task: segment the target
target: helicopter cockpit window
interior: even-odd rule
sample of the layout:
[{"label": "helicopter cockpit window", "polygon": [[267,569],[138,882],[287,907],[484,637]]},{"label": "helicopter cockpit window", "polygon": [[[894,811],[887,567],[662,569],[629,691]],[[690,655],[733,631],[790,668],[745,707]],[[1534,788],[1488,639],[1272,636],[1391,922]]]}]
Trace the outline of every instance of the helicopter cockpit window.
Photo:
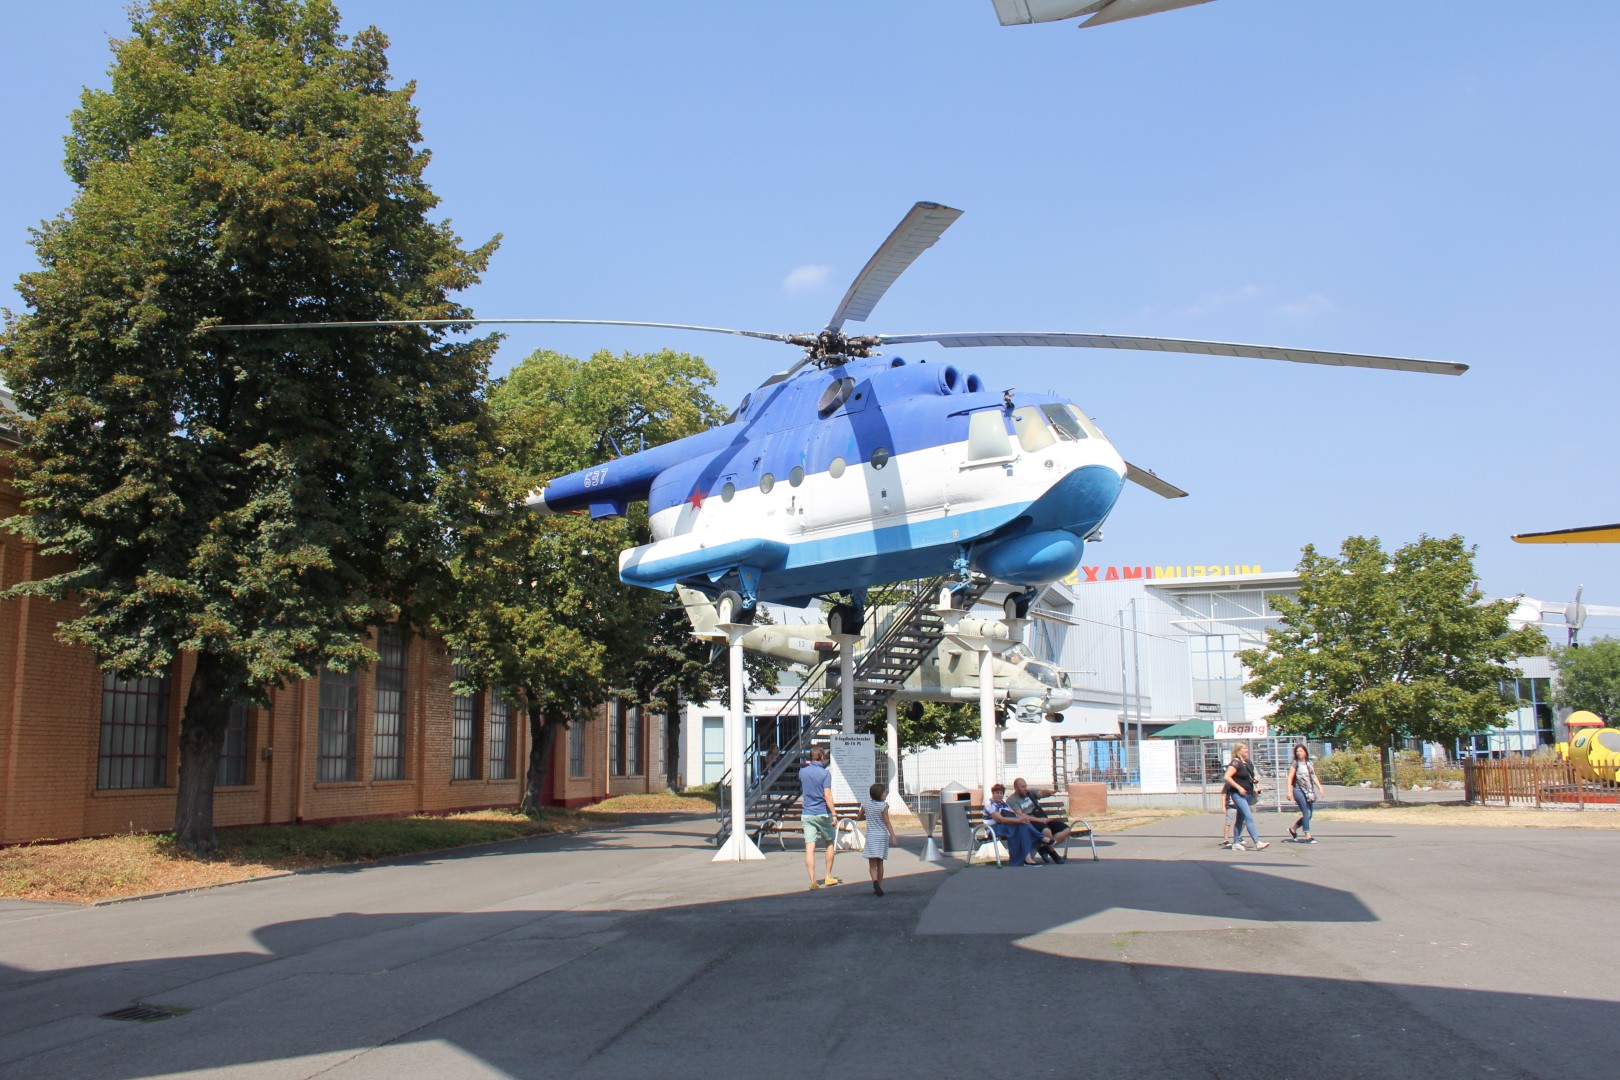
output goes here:
[{"label": "helicopter cockpit window", "polygon": [[796,466],[790,471],[789,478],[789,482],[791,486],[796,488],[802,484],[806,472],[802,466]]},{"label": "helicopter cockpit window", "polygon": [[819,414],[824,416],[840,408],[848,399],[855,386],[855,380],[851,377],[846,376],[831,383],[826,387],[818,403],[817,409]]},{"label": "helicopter cockpit window", "polygon": [[772,474],[767,472],[762,475],[759,482],[759,486],[761,493],[769,493],[774,486],[775,479]]},{"label": "helicopter cockpit window", "polygon": [[1032,659],[1026,663],[1025,668],[1026,673],[1037,681],[1046,686],[1058,689],[1067,688],[1068,681],[1066,672],[1056,666],[1043,661]]},{"label": "helicopter cockpit window", "polygon": [[1040,405],[1041,410],[1051,423],[1056,431],[1059,439],[1065,441],[1079,441],[1089,436],[1075,414],[1067,406],[1051,404]]},{"label": "helicopter cockpit window", "polygon": [[1070,404],[1065,407],[1079,424],[1081,428],[1095,438],[1105,438],[1099,427],[1075,405]]},{"label": "helicopter cockpit window", "polygon": [[969,420],[968,447],[968,460],[973,461],[1009,458],[1013,452],[1012,442],[1007,432],[1001,409],[987,409],[972,413]]},{"label": "helicopter cockpit window", "polygon": [[890,459],[890,452],[888,448],[884,447],[879,447],[874,449],[870,457],[870,461],[871,465],[874,470],[882,470]]},{"label": "helicopter cockpit window", "polygon": [[1036,407],[1026,406],[1013,412],[1012,416],[1015,431],[1022,449],[1029,453],[1035,453],[1053,444],[1056,440],[1051,430]]}]

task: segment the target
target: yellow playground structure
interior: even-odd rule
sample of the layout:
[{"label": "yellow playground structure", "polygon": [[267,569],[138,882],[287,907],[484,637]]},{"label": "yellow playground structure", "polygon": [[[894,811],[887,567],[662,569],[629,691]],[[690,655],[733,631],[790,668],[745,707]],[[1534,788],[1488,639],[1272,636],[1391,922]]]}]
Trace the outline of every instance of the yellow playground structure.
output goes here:
[{"label": "yellow playground structure", "polygon": [[1566,720],[1570,733],[1570,742],[1558,744],[1559,753],[1572,763],[1580,774],[1587,779],[1611,783],[1620,781],[1620,729],[1608,727],[1603,719],[1588,711],[1577,711]]}]

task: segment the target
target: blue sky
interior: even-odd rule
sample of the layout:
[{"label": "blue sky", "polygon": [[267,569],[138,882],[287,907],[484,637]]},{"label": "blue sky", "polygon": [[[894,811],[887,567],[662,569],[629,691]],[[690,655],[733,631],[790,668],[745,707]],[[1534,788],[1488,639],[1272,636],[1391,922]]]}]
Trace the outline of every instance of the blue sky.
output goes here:
[{"label": "blue sky", "polygon": [[[1227,0],[1089,31],[1069,24],[1000,28],[988,0],[577,4],[352,0],[338,4],[351,30],[373,22],[389,35],[396,79],[416,81],[433,186],[466,243],[506,237],[485,282],[465,298],[479,315],[646,319],[779,331],[818,329],[868,256],[914,200],[944,201],[966,214],[899,282],[860,331],[1055,330],[1190,337],[1457,360],[1473,366],[1461,379],[1223,359],[1051,349],[957,350],[947,355],[995,384],[1061,392],[1092,413],[1125,456],[1193,493],[1173,503],[1130,488],[1085,562],[1114,565],[1216,563],[1291,569],[1305,542],[1332,549],[1348,534],[1378,534],[1390,548],[1424,534],[1460,533],[1475,544],[1486,590],[1562,599],[1584,582],[1588,602],[1620,604],[1620,547],[1512,545],[1511,533],[1620,520],[1611,464],[1620,161],[1620,6],[1568,0],[1371,5],[1333,0]],[[0,172],[0,304],[19,306],[11,284],[34,264],[26,230],[70,203],[60,144],[81,86],[104,83],[109,39],[128,29],[119,0],[1,5],[0,100],[7,102],[6,165]],[[496,366],[546,347],[571,354],[676,347],[708,358],[730,403],[795,355],[771,343],[652,330],[512,329]],[[894,351],[940,360],[944,350],[923,344]]]}]

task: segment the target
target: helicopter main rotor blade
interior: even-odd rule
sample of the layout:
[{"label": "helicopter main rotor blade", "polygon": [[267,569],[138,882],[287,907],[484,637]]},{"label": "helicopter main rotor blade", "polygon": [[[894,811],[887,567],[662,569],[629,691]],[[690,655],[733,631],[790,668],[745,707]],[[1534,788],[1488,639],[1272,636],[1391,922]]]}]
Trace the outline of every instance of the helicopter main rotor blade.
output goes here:
[{"label": "helicopter main rotor blade", "polygon": [[1143,469],[1127,461],[1125,479],[1167,499],[1187,497],[1187,492],[1159,478],[1149,470]]},{"label": "helicopter main rotor blade", "polygon": [[1310,364],[1394,370],[1446,375],[1459,375],[1469,369],[1466,364],[1407,358],[1182,339],[1067,333],[1015,332],[874,335],[880,344],[935,342],[950,348],[965,347],[1037,346],[1115,349],[1250,358]]},{"label": "helicopter main rotor blade", "polygon": [[917,202],[857,275],[826,326],[826,330],[839,331],[847,320],[864,321],[895,280],[961,216],[962,211],[932,202]]},{"label": "helicopter main rotor blade", "polygon": [[454,327],[474,325],[556,325],[619,326],[670,329],[728,334],[788,343],[793,335],[697,325],[639,321],[544,318],[466,318],[462,319],[416,319],[242,324],[223,324],[207,327],[212,331],[248,331],[322,329],[366,329],[403,326]]}]

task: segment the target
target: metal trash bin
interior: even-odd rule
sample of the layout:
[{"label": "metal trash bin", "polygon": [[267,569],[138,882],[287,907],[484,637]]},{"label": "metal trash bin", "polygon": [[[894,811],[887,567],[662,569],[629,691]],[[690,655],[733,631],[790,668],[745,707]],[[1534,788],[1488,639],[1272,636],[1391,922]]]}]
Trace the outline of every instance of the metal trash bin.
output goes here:
[{"label": "metal trash bin", "polygon": [[969,816],[972,792],[961,783],[953,782],[939,792],[943,851],[949,854],[967,854],[972,849],[972,832]]}]

